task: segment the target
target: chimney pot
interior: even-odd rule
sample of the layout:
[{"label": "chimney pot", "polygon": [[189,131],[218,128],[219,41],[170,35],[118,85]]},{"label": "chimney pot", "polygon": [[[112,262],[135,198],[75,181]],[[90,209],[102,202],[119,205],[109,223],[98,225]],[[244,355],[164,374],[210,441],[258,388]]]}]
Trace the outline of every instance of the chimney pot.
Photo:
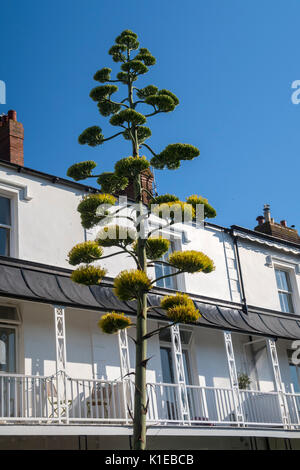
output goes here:
[{"label": "chimney pot", "polygon": [[264,216],[258,216],[256,219],[259,225],[263,225],[265,218],[264,220]]},{"label": "chimney pot", "polygon": [[9,110],[7,114],[8,118],[9,119],[15,121],[17,121],[17,114],[15,110]]},{"label": "chimney pot", "polygon": [[271,222],[270,207],[270,205],[269,204],[265,204],[264,207],[264,217],[266,222]]},{"label": "chimney pot", "polygon": [[280,224],[284,227],[287,227],[287,221],[286,220],[282,220],[281,222],[280,220]]}]

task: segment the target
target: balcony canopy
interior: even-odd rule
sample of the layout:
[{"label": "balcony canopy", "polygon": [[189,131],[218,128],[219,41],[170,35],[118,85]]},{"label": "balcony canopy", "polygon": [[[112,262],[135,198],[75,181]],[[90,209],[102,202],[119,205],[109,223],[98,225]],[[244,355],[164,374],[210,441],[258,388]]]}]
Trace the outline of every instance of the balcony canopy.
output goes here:
[{"label": "balcony canopy", "polygon": [[[134,315],[136,311],[136,302],[122,302],[113,294],[112,283],[108,278],[101,286],[84,286],[73,283],[70,279],[70,271],[63,269],[8,258],[0,257],[0,296],[21,299],[31,301],[62,305],[69,307],[93,310],[104,312],[112,310],[123,312]],[[199,326],[246,333],[253,335],[260,335],[290,339],[300,339],[300,322],[295,315],[290,317],[280,313],[274,313],[251,309],[246,314],[240,306],[224,302],[191,295],[202,316],[199,321]],[[158,289],[149,294],[149,302],[151,306],[159,305],[161,296],[166,292],[162,289]],[[151,310],[151,316],[162,319],[163,311],[156,309]]]}]

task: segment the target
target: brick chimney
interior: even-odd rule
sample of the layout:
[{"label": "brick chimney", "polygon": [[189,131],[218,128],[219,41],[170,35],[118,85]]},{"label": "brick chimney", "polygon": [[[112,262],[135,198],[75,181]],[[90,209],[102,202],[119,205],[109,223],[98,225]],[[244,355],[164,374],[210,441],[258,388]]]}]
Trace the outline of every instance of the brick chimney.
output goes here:
[{"label": "brick chimney", "polygon": [[272,217],[271,219],[270,207],[267,203],[264,206],[264,216],[258,216],[256,220],[258,221],[258,225],[254,229],[255,231],[276,237],[283,240],[295,243],[300,245],[300,237],[296,229],[287,226],[286,220],[282,220],[280,223],[276,223]]},{"label": "brick chimney", "polygon": [[17,114],[15,110],[11,110],[5,115],[0,115],[0,160],[4,160],[18,165],[24,165],[23,148],[24,132],[23,125],[17,121]]},{"label": "brick chimney", "polygon": [[[145,188],[152,196],[153,192],[153,189],[154,177],[152,172],[148,169],[141,174],[141,182],[142,188]],[[123,191],[119,192],[118,195],[123,195],[127,196],[128,199],[134,199],[134,190],[133,183],[129,183],[128,187]],[[143,201],[147,206],[151,199],[149,194],[145,191],[143,191]]]}]

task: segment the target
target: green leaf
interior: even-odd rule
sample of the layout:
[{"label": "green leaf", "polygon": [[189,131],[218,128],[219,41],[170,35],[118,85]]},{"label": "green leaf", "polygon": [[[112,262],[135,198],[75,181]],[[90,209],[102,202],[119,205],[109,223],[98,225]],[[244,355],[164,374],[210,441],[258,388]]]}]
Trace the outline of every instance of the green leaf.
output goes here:
[{"label": "green leaf", "polygon": [[160,204],[164,203],[173,202],[179,201],[179,198],[177,196],[170,194],[167,193],[167,194],[157,196],[152,198],[150,202],[149,201],[149,206],[152,204]]},{"label": "green leaf", "polygon": [[96,88],[92,89],[89,96],[95,101],[100,101],[109,97],[119,89],[116,85],[101,85],[103,86],[94,87]]},{"label": "green leaf", "polygon": [[121,105],[115,104],[108,101],[101,101],[103,102],[99,102],[97,106],[101,115],[106,116],[117,113],[121,108]]},{"label": "green leaf", "polygon": [[152,95],[145,98],[145,102],[150,105],[155,106],[157,107],[159,111],[164,112],[169,112],[174,110],[175,108],[175,104],[173,100],[170,96],[161,94],[162,95]]},{"label": "green leaf", "polygon": [[82,133],[78,138],[78,142],[82,145],[86,144],[92,147],[94,147],[103,143],[104,137],[102,133],[102,129],[97,126],[93,126],[88,128],[84,131]]},{"label": "green leaf", "polygon": [[185,160],[191,160],[200,155],[199,149],[194,146],[189,144],[184,144],[178,143],[176,144],[169,144],[161,153],[156,156],[152,158],[150,162],[153,167],[157,169],[163,169],[165,166],[169,169],[177,169],[180,165],[180,161]]},{"label": "green leaf", "polygon": [[[137,129],[138,143],[140,144],[145,141],[145,140],[151,136],[151,131],[148,127],[144,126],[138,126]],[[129,130],[126,129],[123,133],[123,135],[126,140],[130,140],[131,138]]]},{"label": "green leaf", "polygon": [[104,172],[98,177],[97,182],[101,186],[101,190],[106,193],[115,193],[123,190],[127,187],[129,183],[128,179],[124,176],[117,176],[115,173],[111,172]]},{"label": "green leaf", "polygon": [[133,125],[140,125],[145,123],[146,121],[146,117],[142,114],[132,109],[125,109],[114,115],[110,118],[110,123],[115,126],[119,126],[124,124],[124,122],[130,123]]},{"label": "green leaf", "polygon": [[132,60],[130,61],[125,63],[121,65],[121,67],[122,71],[132,73],[138,75],[144,74],[148,72],[148,69],[144,63],[138,60]]},{"label": "green leaf", "polygon": [[155,64],[156,62],[156,60],[154,56],[152,56],[152,55],[147,48],[140,48],[139,53],[136,55],[135,59],[138,60],[142,60],[146,66],[151,66]]},{"label": "green leaf", "polygon": [[137,35],[131,31],[129,30],[125,30],[116,38],[115,42],[118,44],[125,45],[128,49],[132,50],[136,50],[139,46],[139,42],[137,40]]},{"label": "green leaf", "polygon": [[[117,74],[117,79],[121,81],[122,83],[127,84],[128,84],[129,79],[129,75],[125,72],[122,72],[122,71]],[[136,81],[138,77],[135,75],[131,75],[131,78],[130,78],[132,82]]]},{"label": "green leaf", "polygon": [[124,176],[130,179],[134,178],[135,176],[148,169],[150,165],[145,157],[126,157],[116,162],[115,167],[115,174],[120,177]]},{"label": "green leaf", "polygon": [[196,195],[192,195],[187,198],[186,197],[186,202],[192,205],[196,212],[196,205],[199,204],[203,204],[204,206],[204,218],[212,218],[216,217],[217,214],[215,209],[209,204],[207,199],[201,196]]},{"label": "green leaf", "polygon": [[110,80],[110,75],[112,70],[109,68],[105,67],[97,71],[94,76],[94,80],[101,82],[99,83],[104,83]]},{"label": "green leaf", "polygon": [[179,100],[175,94],[168,90],[164,89],[161,90],[157,92],[158,95],[168,95],[174,102],[175,106],[177,106],[179,104]]},{"label": "green leaf", "polygon": [[66,175],[72,178],[76,181],[82,180],[87,178],[91,176],[91,171],[97,166],[96,162],[92,161],[87,161],[73,164],[68,170]]},{"label": "green leaf", "polygon": [[158,91],[158,87],[157,87],[153,85],[149,85],[145,87],[139,90],[138,90],[136,94],[137,94],[138,98],[143,99],[147,97],[147,96],[156,95]]},{"label": "green leaf", "polygon": [[112,55],[114,62],[122,62],[126,60],[126,56],[122,53],[126,51],[126,47],[127,46],[119,44],[121,45],[116,45],[112,46],[109,50],[109,54]]},{"label": "green leaf", "polygon": [[[150,237],[146,242],[146,255],[149,260],[157,260],[161,258],[162,256],[168,252],[170,245],[170,240],[160,237]],[[133,250],[137,253],[137,242],[135,242],[133,246]]]},{"label": "green leaf", "polygon": [[89,229],[96,225],[102,220],[104,219],[107,214],[104,210],[102,215],[98,215],[97,212],[98,208],[102,205],[104,205],[104,208],[112,206],[116,203],[116,198],[109,194],[98,194],[90,194],[84,197],[84,198],[79,204],[77,209],[81,216],[81,222],[83,227]]}]

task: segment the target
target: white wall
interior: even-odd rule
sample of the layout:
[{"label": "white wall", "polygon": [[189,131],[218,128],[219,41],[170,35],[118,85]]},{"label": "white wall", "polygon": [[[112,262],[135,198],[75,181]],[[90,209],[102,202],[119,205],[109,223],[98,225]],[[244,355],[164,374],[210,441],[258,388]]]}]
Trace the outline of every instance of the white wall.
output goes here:
[{"label": "white wall", "polygon": [[[15,231],[17,235],[13,241],[12,255],[19,258],[61,267],[70,267],[66,260],[67,253],[75,244],[84,241],[84,231],[80,223],[80,218],[77,207],[83,195],[82,191],[59,184],[54,184],[44,179],[0,167],[0,195],[12,197]],[[24,199],[26,194],[33,199],[29,200]]]}]

